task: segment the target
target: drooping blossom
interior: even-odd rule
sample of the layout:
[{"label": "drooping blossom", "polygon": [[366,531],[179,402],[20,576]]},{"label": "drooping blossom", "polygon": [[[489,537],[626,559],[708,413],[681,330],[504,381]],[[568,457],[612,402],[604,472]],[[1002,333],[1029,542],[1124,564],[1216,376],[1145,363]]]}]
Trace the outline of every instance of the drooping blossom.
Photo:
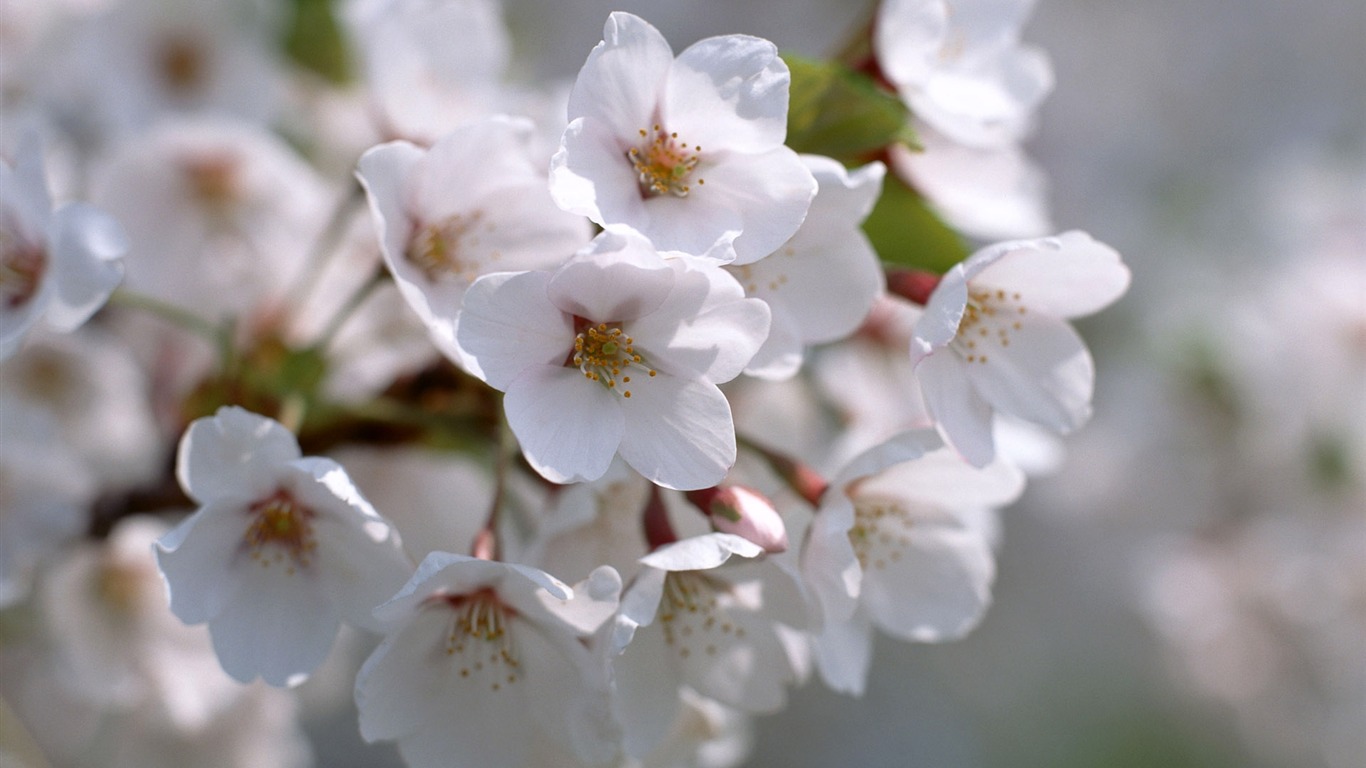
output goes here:
[{"label": "drooping blossom", "polygon": [[735,460],[735,437],[729,404],[717,385],[738,376],[768,333],[769,310],[761,301],[746,298],[739,284],[721,269],[688,259],[663,259],[643,237],[630,230],[607,230],[555,272],[498,273],[477,279],[466,295],[457,341],[476,361],[487,384],[506,393],[504,404],[509,424],[529,462],[540,474],[558,483],[600,478],[618,453],[633,468],[658,485],[688,490],[717,484]]},{"label": "drooping blossom", "polygon": [[200,508],[157,542],[158,563],[166,580],[173,612],[187,624],[208,623],[222,668],[244,683],[258,676],[273,686],[297,684],[325,659],[343,620],[356,627],[378,631],[371,610],[395,591],[412,570],[393,529],[356,490],[342,467],[328,458],[302,457],[296,438],[279,423],[236,407],[224,407],[214,416],[194,421],[181,440],[176,471],[182,487]]},{"label": "drooping blossom", "polygon": [[551,193],[560,206],[605,226],[627,225],[645,234],[661,250],[719,257],[742,264],[756,260],[779,248],[801,225],[817,186],[794,151],[784,146],[790,74],[772,42],[743,35],[713,37],[695,43],[676,57],[659,30],[632,14],[617,12],[608,16],[602,42],[589,54],[570,96],[568,114],[570,121],[551,167]]},{"label": "drooping blossom", "polygon": [[1065,319],[1091,314],[1111,304],[1127,290],[1130,275],[1117,252],[1082,232],[1072,231],[1056,237],[1000,243],[980,250],[945,274],[930,296],[923,315],[916,324],[909,352],[928,408],[948,442],[975,466],[985,466],[997,454],[992,435],[993,414],[1000,412],[1066,435],[1089,419],[1095,369],[1086,345]]},{"label": "drooping blossom", "polygon": [[968,465],[944,445],[932,430],[906,432],[854,458],[832,481],[811,524],[802,557],[802,571],[821,609],[822,628],[814,642],[819,670],[833,689],[861,694],[871,657],[873,627],[901,640],[935,643],[960,638],[979,622],[989,604],[995,572],[994,552],[995,509],[1015,500],[1024,488],[1023,473],[1001,460],[981,469]]},{"label": "drooping blossom", "polygon": [[368,741],[395,740],[410,767],[528,768],[537,741],[550,740],[565,754],[593,767],[610,763],[617,753],[619,738],[611,717],[609,678],[581,640],[610,615],[620,589],[620,579],[605,568],[585,603],[572,590],[544,572],[524,566],[438,552],[428,554],[408,583],[374,613],[393,628],[362,667],[355,682],[361,734]]},{"label": "drooping blossom", "polygon": [[764,554],[760,546],[733,534],[709,532],[660,547],[640,560],[642,568],[624,595],[613,641],[620,654],[614,661],[618,715],[624,727],[626,752],[635,756],[646,755],[664,739],[683,705],[680,691],[686,688],[746,713],[775,712],[786,703],[786,689],[799,680],[798,664],[784,638],[786,628],[806,623],[806,610],[795,583],[770,562],[728,562],[737,556],[747,560]]}]

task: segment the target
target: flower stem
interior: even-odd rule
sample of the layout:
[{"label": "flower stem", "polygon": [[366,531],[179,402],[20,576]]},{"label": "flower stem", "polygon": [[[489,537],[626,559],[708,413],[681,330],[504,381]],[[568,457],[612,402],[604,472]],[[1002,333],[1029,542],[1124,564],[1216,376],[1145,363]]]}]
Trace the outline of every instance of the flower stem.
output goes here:
[{"label": "flower stem", "polygon": [[829,482],[813,468],[798,460],[768,448],[737,434],[737,440],[740,446],[759,454],[792,490],[813,506],[819,506],[821,498],[829,486]]},{"label": "flower stem", "polygon": [[364,190],[358,179],[352,178],[346,193],[338,203],[307,257],[291,289],[286,295],[291,297],[295,306],[305,306],[304,300],[316,287],[327,264],[337,251],[356,207],[364,201]]},{"label": "flower stem", "polygon": [[109,304],[150,313],[173,325],[200,336],[214,345],[220,350],[221,362],[225,368],[233,355],[232,328],[228,325],[215,324],[187,310],[156,298],[130,291],[124,288],[117,288],[110,297]]},{"label": "flower stem", "polygon": [[317,340],[312,344],[313,348],[321,350],[331,344],[337,334],[354,313],[387,278],[387,272],[383,265],[378,265],[366,282],[359,286],[337,311],[329,321]]}]

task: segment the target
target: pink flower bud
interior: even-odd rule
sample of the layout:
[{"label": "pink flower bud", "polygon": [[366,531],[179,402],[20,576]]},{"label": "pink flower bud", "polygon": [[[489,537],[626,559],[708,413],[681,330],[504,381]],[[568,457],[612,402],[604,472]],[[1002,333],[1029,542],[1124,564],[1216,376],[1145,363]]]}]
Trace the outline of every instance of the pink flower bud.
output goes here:
[{"label": "pink flower bud", "polygon": [[785,551],[788,546],[787,534],[783,520],[769,499],[755,490],[741,486],[727,486],[709,490],[714,491],[701,507],[708,513],[715,530],[738,535],[762,547],[766,552],[777,553]]}]

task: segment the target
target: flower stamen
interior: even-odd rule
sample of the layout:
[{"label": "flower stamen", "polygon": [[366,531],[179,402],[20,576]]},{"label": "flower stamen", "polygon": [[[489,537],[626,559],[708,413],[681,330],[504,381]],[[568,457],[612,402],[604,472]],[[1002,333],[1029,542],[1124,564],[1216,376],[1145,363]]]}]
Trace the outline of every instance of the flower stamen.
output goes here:
[{"label": "flower stamen", "polygon": [[[641,139],[648,139],[648,142],[639,147],[633,147],[628,150],[627,156],[637,174],[643,196],[649,197],[668,194],[678,197],[687,197],[691,191],[690,178],[700,161],[701,145],[689,146],[684,142],[679,141],[678,134],[665,131],[656,123],[651,130],[640,129],[639,134]],[[705,183],[704,179],[698,177],[697,184],[701,185]]]},{"label": "flower stamen", "polygon": [[632,394],[630,389],[618,389],[618,383],[626,384],[631,382],[631,376],[623,373],[633,368],[645,371],[650,378],[656,376],[657,372],[646,364],[634,346],[634,339],[626,334],[620,327],[601,323],[595,326],[590,325],[576,336],[571,361],[573,366],[579,368],[587,379],[601,384],[610,390],[620,391],[623,397],[630,398]]},{"label": "flower stamen", "polygon": [[17,309],[31,300],[37,293],[42,278],[46,271],[47,261],[44,250],[22,242],[8,232],[0,231],[0,305],[10,309]]},{"label": "flower stamen", "polygon": [[[299,503],[288,491],[280,489],[270,496],[253,503],[248,509],[253,518],[243,538],[251,553],[251,558],[266,566],[283,561],[287,554],[292,562],[286,568],[286,573],[293,574],[297,567],[308,567],[311,563],[311,556],[318,548],[311,521],[316,515],[312,510]],[[263,548],[273,545],[274,551],[273,558],[263,554]]]}]

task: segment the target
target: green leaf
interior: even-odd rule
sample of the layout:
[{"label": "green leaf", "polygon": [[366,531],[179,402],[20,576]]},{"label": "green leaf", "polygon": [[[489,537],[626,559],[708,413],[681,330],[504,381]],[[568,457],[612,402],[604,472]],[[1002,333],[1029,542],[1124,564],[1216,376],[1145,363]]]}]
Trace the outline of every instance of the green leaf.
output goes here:
[{"label": "green leaf", "polygon": [[285,51],[296,64],[319,75],[335,84],[345,84],[352,78],[351,62],[346,40],[336,17],[333,0],[292,0],[293,14],[284,41]]},{"label": "green leaf", "polygon": [[862,226],[883,262],[942,274],[969,255],[968,248],[963,238],[945,224],[928,206],[924,198],[908,187],[892,174],[888,174],[880,197],[873,211]]},{"label": "green leaf", "polygon": [[827,155],[850,165],[861,164],[888,145],[899,142],[915,145],[915,137],[908,120],[909,113],[898,97],[879,88],[869,76],[852,70],[839,63],[813,61],[785,53],[783,57],[791,72],[791,81],[786,144],[798,152]]}]

